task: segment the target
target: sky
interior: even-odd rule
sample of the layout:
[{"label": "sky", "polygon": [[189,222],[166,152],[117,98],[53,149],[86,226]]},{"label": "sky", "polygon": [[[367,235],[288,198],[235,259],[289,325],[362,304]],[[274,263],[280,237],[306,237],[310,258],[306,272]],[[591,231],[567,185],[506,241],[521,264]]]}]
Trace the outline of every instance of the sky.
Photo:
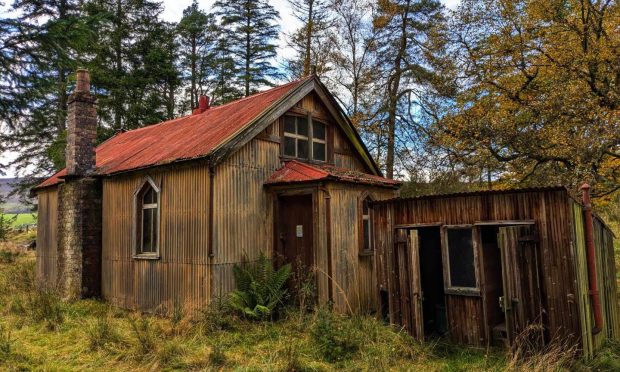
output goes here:
[{"label": "sky", "polygon": [[[288,0],[270,0],[270,3],[279,11],[281,18],[281,23],[282,35],[290,34],[298,25],[297,21],[292,15],[292,9]],[[161,18],[167,21],[177,22],[181,19],[183,10],[192,4],[192,0],[163,0],[164,8]],[[291,50],[286,47],[283,35],[279,41],[279,52],[278,59],[290,57]],[[5,152],[0,154],[0,164],[4,164],[16,158],[16,153]],[[440,0],[445,6],[452,9],[457,6],[460,0]],[[215,0],[199,1],[200,7],[205,10],[209,10],[212,6]],[[0,177],[13,177],[18,176],[15,169],[4,169],[5,176],[0,173]],[[6,14],[7,5],[0,6],[0,16]],[[10,4],[11,0],[4,2]],[[0,0],[0,4],[2,4],[3,0]]]}]

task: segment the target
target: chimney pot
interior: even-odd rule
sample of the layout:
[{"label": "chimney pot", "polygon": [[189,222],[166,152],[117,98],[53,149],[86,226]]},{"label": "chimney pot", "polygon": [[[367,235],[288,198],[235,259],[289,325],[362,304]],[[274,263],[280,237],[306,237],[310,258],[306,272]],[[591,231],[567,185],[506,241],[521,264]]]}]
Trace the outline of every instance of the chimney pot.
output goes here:
[{"label": "chimney pot", "polygon": [[210,101],[209,97],[205,95],[201,95],[199,99],[199,107],[201,110],[202,111],[209,109],[209,101]]},{"label": "chimney pot", "polygon": [[89,72],[87,69],[83,68],[79,68],[77,71],[76,76],[77,83],[76,90],[78,92],[89,92],[90,90],[90,77]]}]

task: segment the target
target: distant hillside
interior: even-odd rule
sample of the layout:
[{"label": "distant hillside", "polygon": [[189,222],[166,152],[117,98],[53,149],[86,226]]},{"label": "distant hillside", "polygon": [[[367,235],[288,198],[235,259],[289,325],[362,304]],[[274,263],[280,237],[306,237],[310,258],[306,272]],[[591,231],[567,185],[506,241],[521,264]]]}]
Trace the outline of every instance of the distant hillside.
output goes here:
[{"label": "distant hillside", "polygon": [[20,202],[19,195],[10,195],[14,188],[13,184],[17,182],[17,178],[0,178],[0,194],[4,200],[4,204],[0,206],[3,208],[5,213],[24,213],[32,211],[29,208],[29,207]]}]

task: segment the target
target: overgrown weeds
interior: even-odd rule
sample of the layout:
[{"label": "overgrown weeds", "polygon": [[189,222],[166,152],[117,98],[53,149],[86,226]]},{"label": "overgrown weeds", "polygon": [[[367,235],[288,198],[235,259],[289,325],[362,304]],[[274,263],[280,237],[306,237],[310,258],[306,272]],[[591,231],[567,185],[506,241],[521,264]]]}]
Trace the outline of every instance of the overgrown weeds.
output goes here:
[{"label": "overgrown weeds", "polygon": [[102,316],[94,319],[86,330],[91,350],[96,350],[103,349],[110,345],[119,343],[122,340],[119,334],[111,323],[111,316]]}]

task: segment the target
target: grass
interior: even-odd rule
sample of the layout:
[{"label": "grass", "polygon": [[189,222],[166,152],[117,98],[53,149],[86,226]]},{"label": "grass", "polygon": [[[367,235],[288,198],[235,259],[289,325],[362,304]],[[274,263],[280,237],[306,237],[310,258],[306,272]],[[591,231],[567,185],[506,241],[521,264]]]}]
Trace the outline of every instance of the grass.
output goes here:
[{"label": "grass", "polygon": [[586,371],[615,370],[620,364],[620,346],[611,345],[604,349],[594,361],[574,364],[557,350],[531,359],[525,363],[513,359],[502,350],[484,350],[460,347],[439,341],[422,344],[415,341],[405,333],[368,316],[342,316],[323,308],[306,314],[290,309],[276,322],[256,322],[235,318],[221,306],[208,307],[190,319],[178,308],[166,318],[122,310],[97,300],[83,300],[70,303],[62,302],[53,291],[38,291],[34,285],[34,257],[31,253],[18,253],[10,262],[0,263],[0,370],[56,370],[69,371],[92,370],[129,370],[136,371],[159,370],[321,371],[341,370],[356,371],[360,370],[485,371],[506,371],[527,369],[537,371],[564,370],[568,368]]},{"label": "grass", "polygon": [[12,221],[11,225],[15,228],[24,225],[36,224],[37,220],[37,213],[25,213],[15,214],[5,213],[4,218]]}]

